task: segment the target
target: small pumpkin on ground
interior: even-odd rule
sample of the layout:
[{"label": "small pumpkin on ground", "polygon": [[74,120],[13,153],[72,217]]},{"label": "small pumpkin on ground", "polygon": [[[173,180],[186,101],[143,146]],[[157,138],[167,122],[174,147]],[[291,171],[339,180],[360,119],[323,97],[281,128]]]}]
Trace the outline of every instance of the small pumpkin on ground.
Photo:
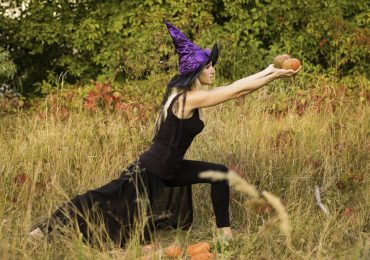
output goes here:
[{"label": "small pumpkin on ground", "polygon": [[177,245],[170,245],[172,246],[168,246],[165,250],[166,257],[167,256],[172,258],[176,258],[180,256],[181,254],[181,247]]},{"label": "small pumpkin on ground", "polygon": [[211,247],[209,243],[207,242],[200,242],[195,244],[194,244],[187,247],[187,253],[190,257],[191,256],[203,253],[209,253]]},{"label": "small pumpkin on ground", "polygon": [[206,253],[197,254],[192,256],[191,255],[191,260],[211,260],[215,259],[215,254],[213,253],[208,252]]},{"label": "small pumpkin on ground", "polygon": [[153,243],[152,243],[150,244],[149,244],[142,246],[141,250],[143,254],[148,254],[154,252],[158,249],[158,245],[157,245]]}]

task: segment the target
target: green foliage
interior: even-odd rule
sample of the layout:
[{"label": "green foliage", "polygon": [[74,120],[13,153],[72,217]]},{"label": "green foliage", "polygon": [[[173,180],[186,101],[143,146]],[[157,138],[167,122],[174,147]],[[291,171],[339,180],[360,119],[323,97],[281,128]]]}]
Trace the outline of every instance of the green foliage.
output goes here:
[{"label": "green foliage", "polygon": [[[221,76],[227,79],[235,79],[254,72],[267,66],[277,54],[288,53],[302,60],[307,71],[328,72],[338,77],[349,75],[364,75],[368,78],[370,45],[369,14],[369,5],[366,1],[332,0],[321,1],[307,0],[294,1],[248,0],[220,0],[199,2],[194,0],[168,1],[155,0],[135,1],[116,0],[106,1],[83,0],[77,1],[44,1],[30,1],[27,9],[22,11],[18,19],[3,15],[6,7],[0,7],[0,44],[10,50],[21,75],[25,91],[40,91],[37,82],[41,82],[52,75],[66,75],[65,80],[70,83],[85,82],[91,79],[108,80],[130,80],[145,79],[151,75],[166,73],[171,75],[177,72],[177,57],[174,53],[171,40],[162,21],[163,17],[172,22],[203,48],[212,46],[213,42],[218,42],[221,48],[221,61],[218,65]],[[20,6],[22,1],[11,1],[11,7]]]},{"label": "green foliage", "polygon": [[9,52],[4,50],[5,49],[0,48],[0,84],[3,83],[8,80],[13,78],[16,72],[16,66],[12,60],[11,61]]}]

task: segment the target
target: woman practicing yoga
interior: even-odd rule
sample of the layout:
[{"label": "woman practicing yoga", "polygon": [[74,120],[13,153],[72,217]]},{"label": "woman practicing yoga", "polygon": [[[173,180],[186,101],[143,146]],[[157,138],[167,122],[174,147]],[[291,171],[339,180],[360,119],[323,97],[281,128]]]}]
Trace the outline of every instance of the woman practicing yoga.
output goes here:
[{"label": "woman practicing yoga", "polygon": [[[156,124],[156,131],[151,145],[131,164],[126,167],[120,177],[101,187],[77,196],[65,203],[53,213],[51,217],[41,223],[30,234],[34,237],[42,237],[54,232],[57,228],[67,224],[75,225],[87,241],[96,241],[98,231],[96,225],[104,225],[105,231],[98,234],[103,237],[123,246],[142,219],[146,219],[143,224],[142,243],[152,242],[152,233],[157,228],[169,225],[175,227],[188,228],[192,221],[192,212],[191,185],[198,183],[211,183],[211,200],[215,216],[216,226],[224,237],[229,238],[233,236],[230,226],[229,211],[229,187],[227,181],[215,181],[199,178],[199,172],[210,170],[220,171],[227,174],[228,168],[222,164],[184,159],[184,155],[195,137],[206,127],[200,117],[200,108],[211,107],[222,103],[251,93],[277,78],[292,76],[299,71],[278,69],[271,65],[262,71],[250,76],[238,80],[227,86],[218,87],[208,90],[200,90],[199,85],[210,85],[214,82],[215,71],[214,67],[218,58],[218,47],[216,43],[212,49],[202,49],[190,41],[183,33],[170,23],[165,21],[168,30],[172,38],[176,51],[179,56],[179,73],[172,78],[168,84],[163,99],[161,109]],[[145,217],[141,216],[140,203],[147,201]]]}]

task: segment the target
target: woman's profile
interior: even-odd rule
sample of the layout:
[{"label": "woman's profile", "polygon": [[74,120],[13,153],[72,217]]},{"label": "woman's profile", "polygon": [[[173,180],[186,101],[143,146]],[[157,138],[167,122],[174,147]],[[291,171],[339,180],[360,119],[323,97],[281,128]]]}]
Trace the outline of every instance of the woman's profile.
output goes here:
[{"label": "woman's profile", "polygon": [[86,240],[93,242],[98,231],[94,229],[95,225],[103,224],[105,228],[103,236],[123,247],[137,226],[139,221],[142,217],[140,209],[141,202],[146,201],[146,222],[142,224],[143,230],[142,242],[146,243],[152,240],[151,233],[156,228],[167,226],[178,227],[186,229],[191,225],[193,212],[192,203],[191,185],[198,183],[211,183],[210,195],[217,227],[222,235],[227,238],[232,238],[233,234],[230,227],[229,206],[229,187],[227,181],[213,181],[200,178],[198,173],[209,170],[215,170],[227,174],[228,168],[224,165],[217,163],[183,159],[185,154],[195,137],[204,129],[205,125],[200,116],[200,108],[215,106],[224,102],[249,94],[276,79],[283,77],[289,77],[300,71],[278,69],[271,65],[256,74],[240,79],[227,86],[222,86],[207,90],[198,89],[200,85],[210,85],[214,82],[215,70],[219,52],[217,43],[210,49],[202,49],[189,40],[183,33],[169,22],[165,21],[168,31],[172,38],[176,51],[179,56],[179,73],[170,80],[164,94],[160,112],[156,122],[155,132],[152,143],[136,160],[126,167],[118,178],[97,189],[93,189],[66,202],[31,232],[31,237],[44,237],[54,232],[63,225],[76,224],[78,229]]}]

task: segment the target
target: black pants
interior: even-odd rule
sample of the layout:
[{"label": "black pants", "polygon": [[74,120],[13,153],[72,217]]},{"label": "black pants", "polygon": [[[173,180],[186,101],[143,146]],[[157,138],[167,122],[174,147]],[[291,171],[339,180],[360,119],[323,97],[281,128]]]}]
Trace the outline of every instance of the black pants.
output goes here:
[{"label": "black pants", "polygon": [[163,180],[166,186],[171,187],[177,187],[184,186],[192,184],[201,183],[211,183],[211,200],[216,220],[216,225],[218,228],[230,226],[229,211],[229,186],[227,181],[212,181],[208,179],[204,179],[199,177],[199,173],[204,171],[211,170],[219,171],[227,173],[228,169],[227,167],[221,164],[212,163],[208,162],[191,160],[183,160],[180,170],[176,172],[176,176],[172,179],[168,180]]}]

